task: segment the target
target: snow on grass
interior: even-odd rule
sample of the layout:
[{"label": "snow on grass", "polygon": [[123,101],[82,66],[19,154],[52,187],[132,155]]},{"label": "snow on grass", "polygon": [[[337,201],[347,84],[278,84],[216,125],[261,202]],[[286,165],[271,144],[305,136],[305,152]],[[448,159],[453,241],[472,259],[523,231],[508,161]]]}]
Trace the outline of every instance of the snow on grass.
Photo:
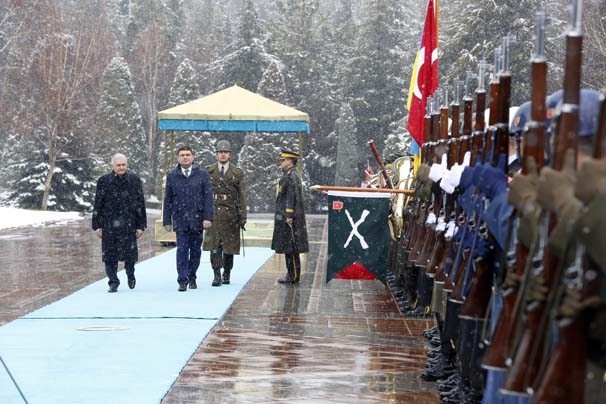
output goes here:
[{"label": "snow on grass", "polygon": [[0,207],[0,230],[5,229],[32,226],[41,226],[52,223],[57,225],[57,222],[64,222],[85,219],[77,212],[57,212],[47,211],[27,210],[8,207]]}]

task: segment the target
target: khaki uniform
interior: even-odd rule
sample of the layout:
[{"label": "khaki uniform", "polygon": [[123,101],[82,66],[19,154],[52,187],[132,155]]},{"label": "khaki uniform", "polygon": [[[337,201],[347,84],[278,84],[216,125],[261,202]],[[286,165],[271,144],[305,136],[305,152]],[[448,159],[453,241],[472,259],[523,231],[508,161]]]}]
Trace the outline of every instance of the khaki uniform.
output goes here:
[{"label": "khaki uniform", "polygon": [[210,177],[213,193],[213,211],[214,211],[212,227],[206,233],[203,245],[203,250],[208,251],[218,251],[220,243],[225,254],[239,254],[240,248],[240,226],[246,223],[246,200],[244,179],[243,172],[240,168],[230,163],[229,167],[222,178],[217,163],[207,166]]}]

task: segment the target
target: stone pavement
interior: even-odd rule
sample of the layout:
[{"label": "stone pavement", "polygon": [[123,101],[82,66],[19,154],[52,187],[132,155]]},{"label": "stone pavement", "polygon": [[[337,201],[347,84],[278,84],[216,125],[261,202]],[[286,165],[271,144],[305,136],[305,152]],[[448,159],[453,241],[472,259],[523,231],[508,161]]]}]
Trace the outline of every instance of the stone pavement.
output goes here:
[{"label": "stone pavement", "polygon": [[[425,363],[426,342],[421,334],[424,329],[433,325],[433,321],[407,318],[400,314],[390,292],[378,281],[355,281],[335,280],[325,284],[326,242],[327,230],[325,216],[309,216],[308,223],[311,250],[303,264],[302,283],[298,286],[279,285],[276,280],[286,271],[282,255],[274,256],[257,273],[241,293],[225,316],[207,337],[185,367],[164,399],[164,403],[292,402],[343,403],[439,403],[438,395],[433,384],[420,382],[419,375]],[[90,230],[90,219],[66,226],[31,228],[0,231],[0,325],[59,299],[105,276],[100,256],[100,242]],[[140,242],[140,260],[153,256],[158,248],[153,243],[153,230],[149,229]],[[198,282],[211,282],[211,268],[199,268]]]}]

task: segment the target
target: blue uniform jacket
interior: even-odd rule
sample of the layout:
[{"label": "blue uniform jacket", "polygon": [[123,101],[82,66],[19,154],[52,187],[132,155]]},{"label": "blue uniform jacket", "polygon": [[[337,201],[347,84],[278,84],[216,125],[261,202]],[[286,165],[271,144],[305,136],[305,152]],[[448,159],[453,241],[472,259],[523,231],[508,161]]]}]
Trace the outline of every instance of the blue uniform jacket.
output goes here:
[{"label": "blue uniform jacket", "polygon": [[163,210],[163,225],[172,225],[175,232],[180,231],[203,231],[203,220],[213,220],[213,211],[212,188],[207,170],[193,165],[190,177],[185,177],[179,165],[176,168],[170,171],[167,177]]}]

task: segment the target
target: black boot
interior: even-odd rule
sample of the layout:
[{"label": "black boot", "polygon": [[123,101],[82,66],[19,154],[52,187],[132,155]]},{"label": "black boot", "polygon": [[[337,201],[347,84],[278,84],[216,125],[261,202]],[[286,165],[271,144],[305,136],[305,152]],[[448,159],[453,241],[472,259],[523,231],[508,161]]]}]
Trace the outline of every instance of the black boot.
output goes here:
[{"label": "black boot", "polygon": [[221,273],[220,269],[213,269],[214,273],[214,278],[212,282],[212,286],[214,287],[217,286],[221,286],[222,281],[221,280]]},{"label": "black boot", "polygon": [[278,279],[278,283],[285,284],[291,284],[295,283],[292,275],[290,271],[289,271],[285,277],[283,278]]},{"label": "black boot", "polygon": [[224,269],[223,274],[222,283],[227,285],[230,284],[230,269]]},{"label": "black boot", "polygon": [[278,282],[282,284],[293,284],[295,279],[294,260],[294,255],[292,254],[285,254],[285,258],[287,269],[287,273],[285,277],[283,278],[278,279]]}]

